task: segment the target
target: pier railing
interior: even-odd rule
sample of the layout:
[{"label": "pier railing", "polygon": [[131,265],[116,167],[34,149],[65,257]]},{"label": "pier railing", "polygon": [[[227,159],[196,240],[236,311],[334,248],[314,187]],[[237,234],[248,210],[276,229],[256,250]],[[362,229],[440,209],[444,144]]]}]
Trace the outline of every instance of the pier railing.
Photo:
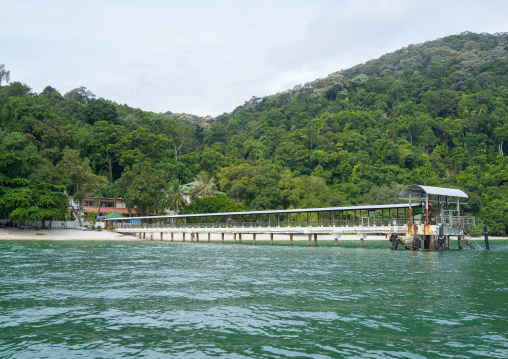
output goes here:
[{"label": "pier railing", "polygon": [[338,220],[280,221],[238,221],[216,222],[196,222],[174,221],[159,221],[151,223],[126,223],[118,222],[114,224],[115,228],[120,229],[135,229],[144,228],[148,229],[165,228],[188,228],[192,229],[207,228],[213,229],[214,228],[276,228],[287,227],[295,228],[308,227],[333,227],[363,227],[392,226],[397,227],[409,225],[409,218],[403,218],[380,219],[364,218],[359,219]]},{"label": "pier railing", "polygon": [[471,228],[475,227],[475,217],[471,216],[438,216],[437,220],[437,224],[440,225],[442,224],[446,226],[462,226],[466,228]]}]

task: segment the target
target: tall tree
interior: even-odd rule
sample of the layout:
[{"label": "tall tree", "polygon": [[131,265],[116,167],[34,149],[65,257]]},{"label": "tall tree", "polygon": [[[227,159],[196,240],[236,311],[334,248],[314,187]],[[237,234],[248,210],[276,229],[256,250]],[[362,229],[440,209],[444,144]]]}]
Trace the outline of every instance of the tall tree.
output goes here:
[{"label": "tall tree", "polygon": [[90,91],[85,88],[87,87],[82,86],[80,87],[72,90],[66,93],[64,96],[67,99],[73,99],[82,104],[87,104],[90,100],[95,98],[95,95]]},{"label": "tall tree", "polygon": [[91,159],[95,167],[99,171],[105,167],[109,176],[111,183],[114,179],[114,171],[119,157],[122,150],[122,139],[127,132],[125,128],[122,126],[111,124],[105,121],[99,121],[94,123],[93,128],[93,137],[89,144],[91,148]]},{"label": "tall tree", "polygon": [[154,169],[153,165],[147,161],[138,163],[135,163],[132,168],[128,168],[123,172],[121,177],[117,180],[118,192],[123,198],[129,210],[135,209],[138,215],[145,216],[155,213],[162,213],[167,209],[168,201],[166,192],[167,184],[165,180],[165,172]]},{"label": "tall tree", "polygon": [[186,201],[183,195],[183,187],[181,184],[180,180],[176,179],[175,179],[170,183],[168,191],[169,205],[175,212],[178,212],[185,204],[186,206]]},{"label": "tall tree", "polygon": [[81,158],[78,151],[67,148],[61,153],[63,154],[62,159],[55,168],[62,183],[73,187],[73,197],[75,204],[72,209],[79,222],[82,227],[81,211],[84,206],[84,202],[85,198],[98,194],[101,188],[107,185],[108,181],[105,177],[96,175],[91,170],[89,158]]}]

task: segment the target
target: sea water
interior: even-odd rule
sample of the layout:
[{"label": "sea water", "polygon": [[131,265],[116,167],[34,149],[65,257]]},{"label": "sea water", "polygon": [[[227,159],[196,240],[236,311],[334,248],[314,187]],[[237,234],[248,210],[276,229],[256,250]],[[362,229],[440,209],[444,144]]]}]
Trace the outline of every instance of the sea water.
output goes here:
[{"label": "sea water", "polygon": [[390,251],[386,242],[367,242],[364,249],[355,244],[320,247],[181,243],[153,241],[125,242],[65,241],[0,241],[0,358],[287,358],[508,358],[508,242],[491,242],[491,251],[463,250],[436,252]]}]

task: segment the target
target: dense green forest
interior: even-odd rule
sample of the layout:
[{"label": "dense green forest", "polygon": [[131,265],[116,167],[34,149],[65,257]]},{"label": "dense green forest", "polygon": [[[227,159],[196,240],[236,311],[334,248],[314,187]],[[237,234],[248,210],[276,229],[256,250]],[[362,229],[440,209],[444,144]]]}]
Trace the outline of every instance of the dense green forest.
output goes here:
[{"label": "dense green forest", "polygon": [[[470,195],[465,211],[478,217],[480,224],[486,223],[493,234],[506,234],[508,230],[508,161],[504,155],[508,140],[508,34],[486,34],[462,33],[422,44],[412,45],[368,62],[284,92],[260,98],[254,97],[232,111],[213,118],[171,113],[155,114],[97,97],[82,86],[63,95],[49,85],[38,95],[28,85],[10,80],[8,68],[0,64],[0,217],[9,217],[17,207],[17,218],[47,218],[59,211],[56,202],[39,200],[28,188],[51,188],[55,196],[59,187],[78,197],[87,195],[122,196],[141,213],[161,212],[168,204],[148,199],[160,198],[175,180],[185,183],[191,182],[199,173],[206,173],[229,198],[242,203],[246,210],[317,207],[396,202],[401,185],[416,184],[460,188]],[[139,192],[147,193],[147,198],[135,198]],[[20,217],[19,207],[27,207]]]}]

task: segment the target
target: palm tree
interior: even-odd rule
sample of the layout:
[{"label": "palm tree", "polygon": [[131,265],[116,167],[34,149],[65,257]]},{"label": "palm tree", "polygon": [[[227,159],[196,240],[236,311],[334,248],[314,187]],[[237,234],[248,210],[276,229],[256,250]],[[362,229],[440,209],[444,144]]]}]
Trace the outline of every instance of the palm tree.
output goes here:
[{"label": "palm tree", "polygon": [[174,180],[170,182],[169,191],[168,190],[169,204],[170,208],[172,208],[177,212],[187,203],[183,195],[183,187],[178,179],[174,179]]},{"label": "palm tree", "polygon": [[206,172],[202,171],[196,176],[190,192],[190,195],[194,197],[208,197],[216,195],[216,185],[214,182],[214,177],[210,178]]}]

